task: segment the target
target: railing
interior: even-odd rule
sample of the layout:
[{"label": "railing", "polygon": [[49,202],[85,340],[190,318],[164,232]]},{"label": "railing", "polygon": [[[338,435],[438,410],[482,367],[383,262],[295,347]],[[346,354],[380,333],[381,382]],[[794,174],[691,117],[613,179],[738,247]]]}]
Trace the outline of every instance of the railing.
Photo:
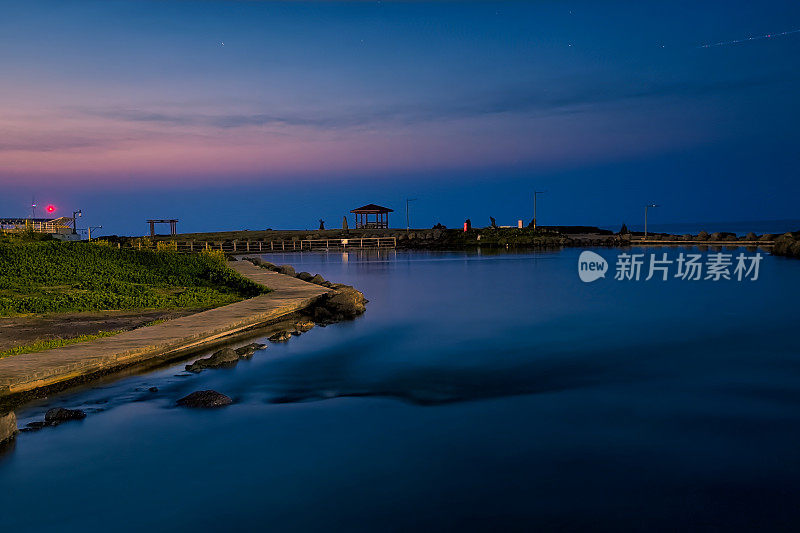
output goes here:
[{"label": "railing", "polygon": [[3,221],[0,225],[0,230],[7,233],[30,231],[41,233],[56,233],[62,230],[72,230],[71,226],[60,222],[46,221],[22,220],[17,221]]},{"label": "railing", "polygon": [[257,240],[209,241],[153,241],[149,239],[141,239],[130,241],[123,246],[141,249],[160,249],[173,250],[179,252],[200,252],[206,250],[213,250],[233,254],[269,253],[273,252],[345,250],[358,249],[396,248],[397,242],[396,237],[363,237],[365,238],[310,239],[267,241]]}]

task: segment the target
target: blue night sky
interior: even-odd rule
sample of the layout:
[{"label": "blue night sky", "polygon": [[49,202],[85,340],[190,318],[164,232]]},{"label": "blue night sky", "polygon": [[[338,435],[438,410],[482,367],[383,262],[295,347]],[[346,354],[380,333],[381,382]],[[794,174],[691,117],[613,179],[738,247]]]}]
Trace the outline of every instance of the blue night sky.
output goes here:
[{"label": "blue night sky", "polygon": [[[315,227],[320,217],[335,227],[350,209],[371,202],[395,208],[392,226],[404,226],[404,198],[414,196],[413,225],[427,228],[437,222],[456,228],[468,217],[481,226],[491,214],[503,225],[532,217],[532,190],[546,190],[538,212],[541,224],[640,224],[644,203],[660,203],[653,222],[731,221],[798,218],[800,33],[776,34],[800,29],[800,5],[797,1],[653,2],[340,2],[0,0],[0,216],[26,216],[33,195],[39,205],[56,204],[60,216],[82,208],[82,224],[103,225],[106,233],[144,234],[146,218],[180,218],[179,231]],[[741,42],[728,42],[764,35],[772,37]]]}]

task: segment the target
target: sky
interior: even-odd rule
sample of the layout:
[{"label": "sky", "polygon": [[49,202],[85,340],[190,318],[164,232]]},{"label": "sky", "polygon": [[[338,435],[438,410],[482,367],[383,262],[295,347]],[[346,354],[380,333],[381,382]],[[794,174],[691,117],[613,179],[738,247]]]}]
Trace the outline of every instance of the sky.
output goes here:
[{"label": "sky", "polygon": [[799,218],[800,33],[779,34],[800,29],[800,3],[795,1],[655,2],[500,2],[416,1],[298,2],[149,0],[0,0],[0,217],[29,216],[32,198],[39,206],[55,205],[57,216],[83,210],[79,226],[102,226],[105,234],[142,235],[148,218],[177,218],[179,231],[316,228],[320,217],[336,228],[350,209],[372,202],[395,209],[390,225],[405,228],[405,198],[410,198],[412,226],[460,226],[467,217],[476,225],[488,224],[489,215],[506,225],[533,217],[532,191],[541,189],[538,217],[541,224],[641,225],[645,203],[657,203],[651,222],[731,221]]}]

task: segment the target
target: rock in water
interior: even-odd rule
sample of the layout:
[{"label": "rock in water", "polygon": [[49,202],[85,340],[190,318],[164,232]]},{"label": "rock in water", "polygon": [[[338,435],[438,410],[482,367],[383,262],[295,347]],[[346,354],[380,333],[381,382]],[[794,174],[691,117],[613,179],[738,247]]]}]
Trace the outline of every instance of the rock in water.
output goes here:
[{"label": "rock in water", "polygon": [[310,281],[313,277],[310,273],[306,272],[301,272],[295,276],[301,280],[306,282]]},{"label": "rock in water", "polygon": [[242,358],[250,358],[255,352],[255,351],[264,349],[268,346],[258,343],[252,343],[247,345],[240,347],[235,350],[238,355]]},{"label": "rock in water", "polygon": [[353,318],[365,312],[366,308],[365,305],[367,301],[362,293],[352,287],[347,286],[338,289],[333,294],[329,295],[324,305],[335,317]]},{"label": "rock in water", "polygon": [[75,409],[76,410],[62,408],[53,408],[47,411],[45,415],[45,422],[49,424],[55,424],[66,421],[75,420],[80,420],[86,418],[86,414],[83,410]]},{"label": "rock in water", "polygon": [[17,432],[17,423],[15,413],[13,411],[0,415],[0,444],[1,444],[7,441],[11,441],[15,436]]},{"label": "rock in water", "polygon": [[230,348],[225,348],[216,352],[208,358],[200,359],[189,365],[186,365],[185,370],[192,372],[198,372],[206,368],[211,368],[230,367],[235,366],[239,359],[239,354],[234,350]]},{"label": "rock in water", "polygon": [[301,320],[297,322],[296,321],[295,326],[296,330],[301,333],[307,332],[313,328],[315,324],[312,320]]},{"label": "rock in water", "polygon": [[278,267],[278,271],[279,273],[294,277],[296,273],[295,269],[290,265],[282,265]]},{"label": "rock in water", "polygon": [[232,398],[213,390],[206,390],[202,391],[196,391],[178,400],[176,405],[192,408],[214,408],[226,406],[233,403]]},{"label": "rock in water", "polygon": [[326,283],[326,281],[321,275],[317,274],[310,279],[308,281],[315,284],[322,285]]},{"label": "rock in water", "polygon": [[287,341],[292,337],[291,332],[287,331],[281,331],[271,335],[268,339],[273,342],[283,342]]}]

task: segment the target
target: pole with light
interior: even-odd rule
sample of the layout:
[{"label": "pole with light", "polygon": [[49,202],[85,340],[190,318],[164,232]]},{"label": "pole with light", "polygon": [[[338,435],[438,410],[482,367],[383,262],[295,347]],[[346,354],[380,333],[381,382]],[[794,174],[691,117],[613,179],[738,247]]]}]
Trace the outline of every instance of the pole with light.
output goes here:
[{"label": "pole with light", "polygon": [[92,227],[88,227],[88,240],[91,241],[92,239],[92,230],[95,229],[101,229],[103,228],[102,224],[101,226]]},{"label": "pole with light", "polygon": [[546,192],[547,191],[534,191],[534,210],[533,225],[533,229],[536,230],[537,226],[537,200],[538,194],[542,194]]},{"label": "pole with light", "polygon": [[406,198],[406,212],[407,228],[407,232],[411,231],[410,230],[410,220],[409,207],[409,203],[418,199],[416,198]]},{"label": "pole with light", "polygon": [[660,207],[659,205],[655,204],[647,204],[645,207],[645,220],[644,233],[644,237],[646,240],[648,233],[648,209],[651,208]]},{"label": "pole with light", "polygon": [[82,211],[80,210],[76,210],[78,211],[73,211],[73,234],[77,234],[76,222],[76,218],[78,217],[82,217]]}]

